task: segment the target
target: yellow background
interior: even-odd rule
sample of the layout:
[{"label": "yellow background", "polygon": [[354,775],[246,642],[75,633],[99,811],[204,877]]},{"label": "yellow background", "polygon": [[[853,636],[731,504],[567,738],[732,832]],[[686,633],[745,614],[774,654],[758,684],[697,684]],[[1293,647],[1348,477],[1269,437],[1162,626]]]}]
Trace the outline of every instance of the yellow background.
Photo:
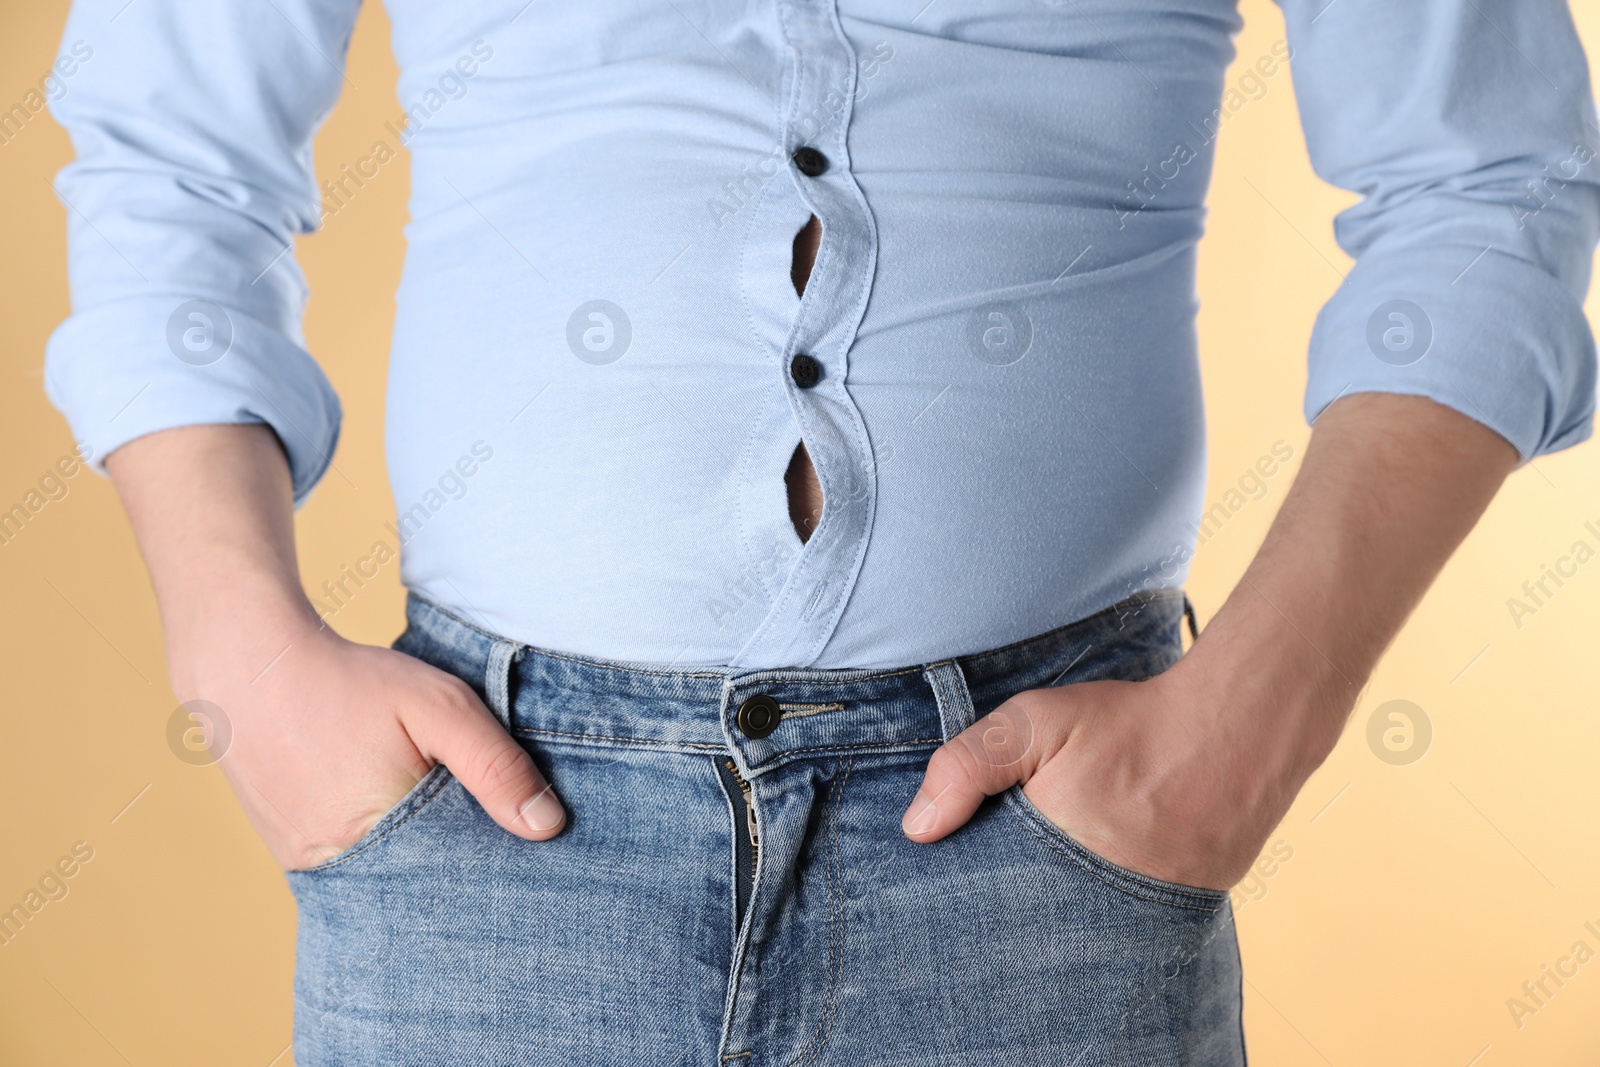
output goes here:
[{"label": "yellow background", "polygon": [[[1581,940],[1600,953],[1600,860],[1598,826],[1600,562],[1587,565],[1518,629],[1505,602],[1580,538],[1600,547],[1583,522],[1600,523],[1600,446],[1590,443],[1517,472],[1403,633],[1361,699],[1344,739],[1273,837],[1293,857],[1236,899],[1247,975],[1246,1022],[1253,1063],[1268,1065],[1571,1065],[1600,1063],[1600,958],[1587,963],[1535,1014],[1514,1023],[1506,1001]],[[238,810],[218,769],[184,765],[168,749],[164,730],[171,711],[156,604],[109,482],[82,472],[0,552],[0,637],[4,770],[0,775],[0,911],[17,902],[76,841],[94,848],[63,899],[48,904],[0,954],[0,1064],[288,1065],[295,914],[285,883]],[[1314,315],[1350,264],[1332,240],[1330,217],[1353,199],[1310,173],[1286,72],[1224,127],[1201,266],[1201,332],[1211,434],[1209,501],[1214,502],[1281,439],[1302,453],[1304,354]],[[407,164],[394,161],[298,252],[315,290],[305,328],[347,411],[337,465],[297,520],[303,574],[310,589],[368,550],[393,512],[382,457],[383,379],[402,250]],[[19,500],[73,443],[40,389],[46,336],[67,313],[62,209],[47,182],[71,156],[66,136],[42,113],[0,150],[0,371],[0,511]],[[398,113],[383,10],[368,3],[352,44],[346,95],[317,140],[318,171],[325,177],[366,154]],[[1204,619],[1216,610],[1256,548],[1293,474],[1292,464],[1198,552],[1190,588]],[[21,100],[55,56],[66,0],[7,0],[0,22],[0,109]],[[1402,697],[1422,707],[1435,728],[1430,751],[1412,765],[1388,765],[1367,747],[1365,723],[1377,705]],[[402,628],[402,593],[391,565],[335,619],[347,637],[385,644]],[[1247,0],[1236,78],[1283,36],[1282,18],[1269,0]],[[1575,11],[1590,51],[1600,47],[1600,0],[1578,0]]]}]

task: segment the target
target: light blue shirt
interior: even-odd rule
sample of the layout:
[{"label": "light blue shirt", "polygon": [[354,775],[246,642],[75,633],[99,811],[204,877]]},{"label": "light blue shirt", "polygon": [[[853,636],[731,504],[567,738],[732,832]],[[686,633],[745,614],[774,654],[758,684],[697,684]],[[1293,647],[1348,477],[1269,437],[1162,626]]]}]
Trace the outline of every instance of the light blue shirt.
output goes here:
[{"label": "light blue shirt", "polygon": [[[1491,426],[1528,458],[1587,438],[1596,394],[1593,340],[1582,311],[1600,215],[1595,117],[1584,55],[1561,0],[1283,0],[1288,41],[1228,73],[1239,18],[1232,0],[813,0],[447,3],[389,0],[403,110],[319,188],[312,174],[311,138],[339,95],[357,0],[79,0],[64,37],[89,49],[51,105],[78,150],[56,184],[68,207],[73,312],[48,345],[47,390],[98,458],[138,435],[189,423],[270,424],[287,447],[298,501],[326,474],[338,437],[341,410],[300,329],[307,289],[290,247],[411,150],[411,221],[390,366],[387,448],[399,522],[384,534],[409,587],[493,631],[542,647],[652,663],[838,667],[906,666],[1001,645],[1092,614],[1142,589],[1180,585],[1202,522],[1204,457],[1194,266],[1217,132],[1264,93],[1295,90],[1317,173],[1363,197],[1337,220],[1337,239],[1357,264],[1320,314],[1311,342],[1306,416],[1355,391],[1423,394]],[[827,508],[809,543],[790,524],[783,474],[802,439],[819,472]],[[815,213],[824,236],[803,300],[790,281],[793,237]],[[343,572],[313,591],[328,609],[355,588]],[[797,353],[814,357],[822,378],[803,389],[789,372]],[[810,176],[790,158],[806,145],[827,165]]]}]

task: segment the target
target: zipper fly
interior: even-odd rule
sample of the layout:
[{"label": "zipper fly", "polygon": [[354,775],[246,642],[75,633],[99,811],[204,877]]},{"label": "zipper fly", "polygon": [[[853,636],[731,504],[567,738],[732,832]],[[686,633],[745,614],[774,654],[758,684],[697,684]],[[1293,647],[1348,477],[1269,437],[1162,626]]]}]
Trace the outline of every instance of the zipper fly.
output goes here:
[{"label": "zipper fly", "polygon": [[748,835],[751,847],[751,859],[750,872],[753,879],[759,864],[759,838],[752,797],[752,788],[739,772],[736,764],[731,758],[724,763],[731,774],[743,797]]},{"label": "zipper fly", "polygon": [[719,762],[714,761],[714,767],[721,778],[730,801],[735,808],[743,808],[744,833],[739,832],[738,824],[740,820],[736,811],[732,834],[734,857],[734,902],[737,921],[742,922],[753,894],[754,880],[759,864],[759,838],[751,785],[741,774],[735,761],[729,757]]}]

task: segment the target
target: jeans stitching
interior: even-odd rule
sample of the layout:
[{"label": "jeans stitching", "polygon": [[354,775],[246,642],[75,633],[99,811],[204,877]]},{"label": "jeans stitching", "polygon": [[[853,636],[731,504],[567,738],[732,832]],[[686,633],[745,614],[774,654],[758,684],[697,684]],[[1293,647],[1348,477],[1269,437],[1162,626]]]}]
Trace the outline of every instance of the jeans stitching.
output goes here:
[{"label": "jeans stitching", "polygon": [[[1085,872],[1120,892],[1132,897],[1168,906],[1209,913],[1215,913],[1227,899],[1225,891],[1215,899],[1189,889],[1169,888],[1162,886],[1146,886],[1119,873],[1098,868],[1076,850],[1087,847],[1056,837],[1060,830],[1049,831],[1036,825],[1032,813],[1013,797],[1007,796],[1004,803],[1013,816],[1031,833],[1054,851],[1066,857]],[[1211,901],[1208,907],[1152,895],[1156,892],[1169,894],[1173,897],[1184,897],[1192,901]],[[1110,865],[1110,861],[1097,856],[1100,863]]]},{"label": "jeans stitching", "polygon": [[[798,748],[786,748],[779,751],[773,758],[780,759],[796,754],[815,753],[831,753],[862,752],[875,750],[896,748],[909,745],[928,744],[940,744],[944,739],[936,737],[885,741],[851,745],[840,745]],[[767,766],[772,760],[754,762],[752,766]]]},{"label": "jeans stitching", "polygon": [[727,746],[723,744],[705,743],[584,733],[566,732],[542,728],[520,727],[511,731],[513,736],[534,738],[539,737],[560,737],[586,740],[619,742],[629,744],[683,747],[721,752],[726,751]]},{"label": "jeans stitching", "polygon": [[[317,866],[286,872],[293,874],[310,874],[341,866],[385,840],[435,799],[451,778],[451,774],[443,764],[435,764],[423,778],[438,775],[430,784],[420,780],[417,787],[395,808],[387,813],[347,851]],[[395,820],[386,826],[382,824],[391,819]]]},{"label": "jeans stitching", "polygon": [[941,729],[949,735],[940,737],[939,744],[952,739],[972,724],[973,709],[969,689],[958,661],[948,660],[931,666],[925,674],[935,695],[936,704],[940,715]]},{"label": "jeans stitching", "polygon": [[[680,741],[567,732],[525,727],[511,731],[515,737],[554,737],[644,745],[681,747],[726,752],[727,745]],[[754,763],[751,767],[766,766],[777,760],[798,754],[823,753],[849,753],[894,748],[910,745],[942,743],[943,739],[938,737],[865,743],[857,745],[840,745],[785,749],[780,750],[771,759]]]},{"label": "jeans stitching", "polygon": [[828,820],[830,861],[825,866],[829,908],[829,978],[823,1017],[811,1039],[798,1055],[787,1067],[805,1067],[816,1059],[824,1047],[837,1011],[838,979],[843,969],[844,934],[843,929],[844,896],[841,853],[839,842],[839,809],[842,805],[842,797],[854,763],[853,758],[844,763],[842,775],[832,794]]},{"label": "jeans stitching", "polygon": [[843,702],[824,704],[780,703],[779,707],[785,718],[802,718],[834,711],[844,710],[846,706]]},{"label": "jeans stitching", "polygon": [[741,689],[758,687],[765,683],[796,683],[808,686],[825,686],[848,685],[866,681],[874,681],[919,673],[924,670],[923,664],[911,667],[890,669],[852,668],[824,669],[823,673],[839,673],[844,677],[806,677],[810,672],[802,670],[766,670],[730,676],[730,681]]},{"label": "jeans stitching", "polygon": [[853,760],[858,756],[870,758],[915,755],[922,746],[936,746],[942,743],[942,738],[923,738],[900,742],[891,742],[854,746],[833,746],[820,748],[786,749],[765,759],[749,762],[751,776],[764,775],[798,760],[817,755],[850,756]]}]

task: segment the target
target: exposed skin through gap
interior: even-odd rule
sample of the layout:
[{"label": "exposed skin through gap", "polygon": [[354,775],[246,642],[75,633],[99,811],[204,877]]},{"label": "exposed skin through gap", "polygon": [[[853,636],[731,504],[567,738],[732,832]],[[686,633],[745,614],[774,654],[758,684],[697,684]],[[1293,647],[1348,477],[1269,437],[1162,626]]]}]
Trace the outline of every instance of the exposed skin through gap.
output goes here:
[{"label": "exposed skin through gap", "polygon": [[[808,540],[822,516],[823,498],[819,480],[803,443],[798,445],[785,474],[789,512],[793,525],[803,543]],[[791,279],[798,296],[803,294],[819,247],[822,229],[819,221],[814,214],[794,237]]]}]

